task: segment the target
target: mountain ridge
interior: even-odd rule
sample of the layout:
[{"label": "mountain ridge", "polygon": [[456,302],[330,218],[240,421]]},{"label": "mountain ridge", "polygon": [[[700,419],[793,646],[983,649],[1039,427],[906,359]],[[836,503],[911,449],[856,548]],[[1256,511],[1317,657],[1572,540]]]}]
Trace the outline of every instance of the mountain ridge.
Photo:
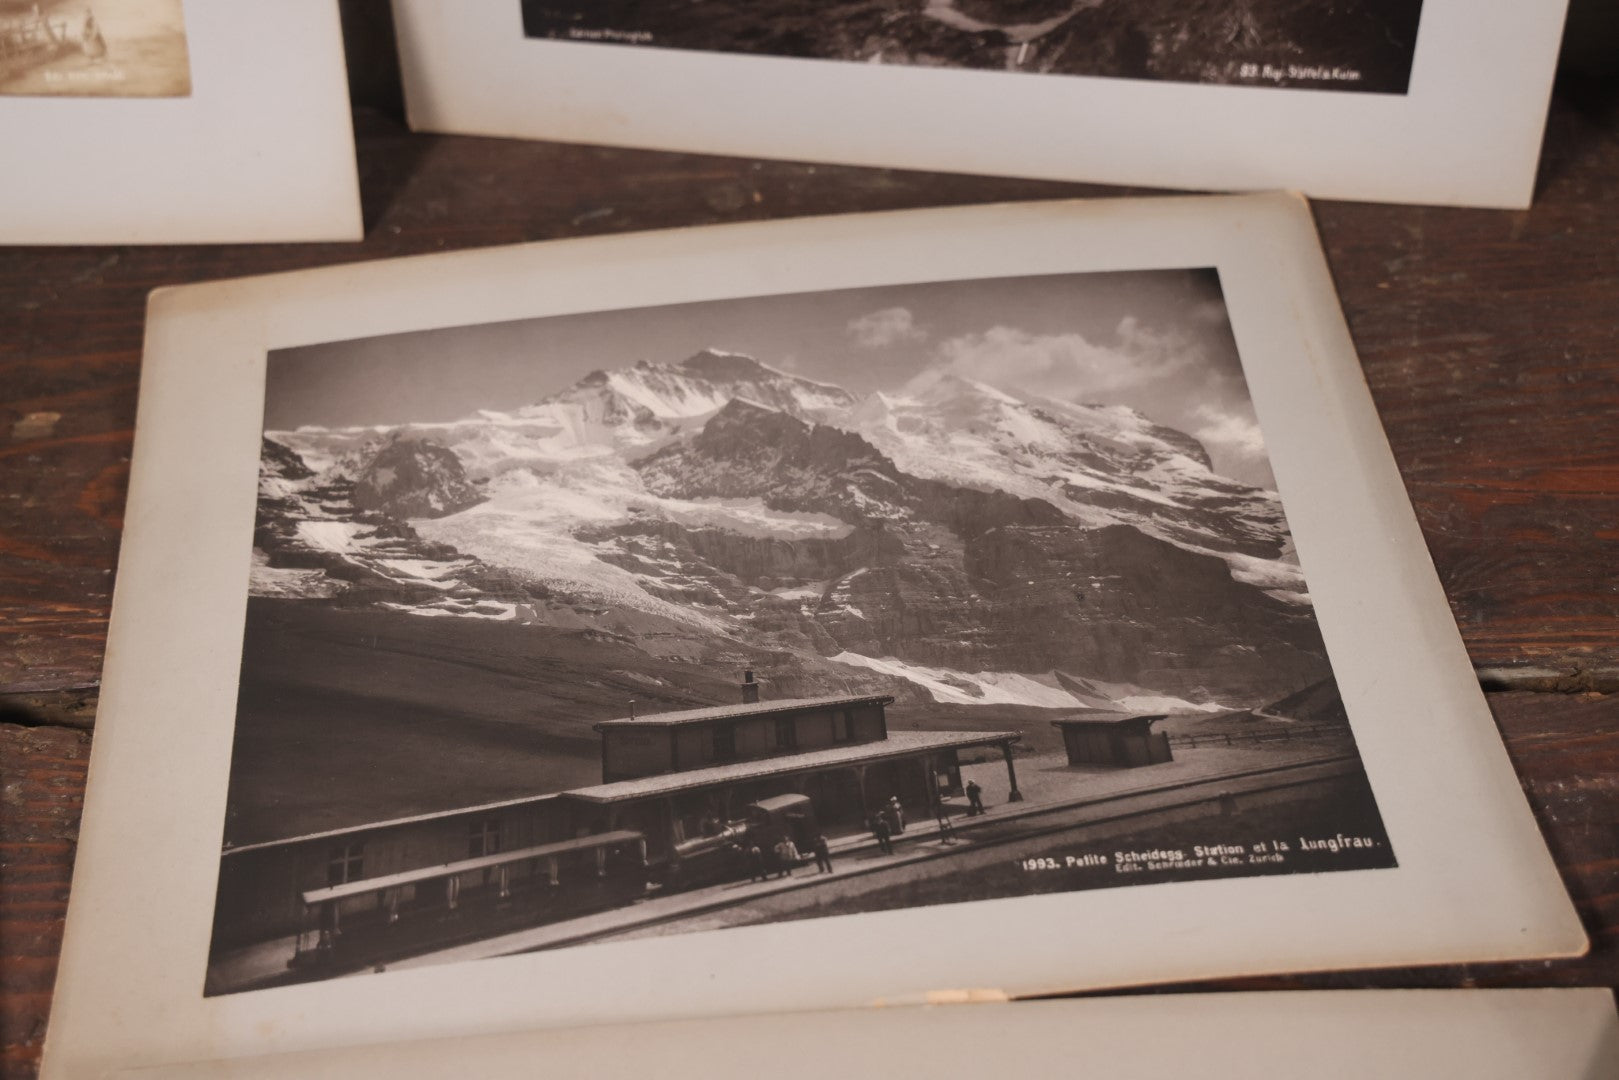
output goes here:
[{"label": "mountain ridge", "polygon": [[[1327,670],[1276,496],[1216,475],[1200,443],[1129,408],[1056,402],[935,370],[898,391],[863,396],[771,368],[746,355],[710,348],[679,362],[596,371],[514,413],[486,410],[449,422],[266,433],[254,593],[386,606],[406,612],[593,629],[697,662],[738,654],[799,681],[849,676],[940,688],[953,679],[995,697],[993,672],[1024,673],[1061,696],[1055,671],[1182,696],[1188,706],[1267,695],[1281,678],[1303,686]],[[1022,683],[1029,701],[1051,696]]]}]

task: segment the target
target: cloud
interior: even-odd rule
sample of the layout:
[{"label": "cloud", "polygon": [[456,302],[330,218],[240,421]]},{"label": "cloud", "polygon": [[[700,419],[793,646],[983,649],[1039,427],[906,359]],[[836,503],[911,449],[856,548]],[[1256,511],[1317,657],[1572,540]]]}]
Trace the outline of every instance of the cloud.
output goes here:
[{"label": "cloud", "polygon": [[1044,396],[1074,400],[1099,400],[1158,383],[1188,365],[1192,352],[1126,318],[1118,330],[1122,348],[1098,345],[1077,334],[1035,334],[1003,326],[946,341],[938,348],[941,361],[955,373],[999,386],[1015,388]]},{"label": "cloud", "polygon": [[[1156,422],[1194,436],[1207,447],[1217,472],[1245,483],[1274,488],[1269,460],[1240,369],[1221,364],[1222,354],[1211,350],[1198,333],[1181,327],[1159,328],[1133,317],[1124,317],[1116,326],[1110,340],[1099,343],[1077,333],[1038,334],[1004,325],[940,342],[934,351],[935,367],[1005,390],[1072,402],[1130,406]],[[1217,313],[1212,305],[1200,318],[1212,319]]]},{"label": "cloud", "polygon": [[1217,327],[1229,325],[1229,311],[1223,300],[1209,300],[1193,306],[1188,313],[1189,321],[1206,326]]},{"label": "cloud", "polygon": [[1205,404],[1196,409],[1194,416],[1203,423],[1191,432],[1216,455],[1230,457],[1250,467],[1263,466],[1268,472],[1268,457],[1259,425],[1251,415],[1242,415]]},{"label": "cloud", "polygon": [[875,349],[908,342],[919,342],[927,337],[926,332],[915,325],[912,311],[903,307],[892,307],[875,311],[850,321],[847,325],[847,330],[861,347]]},{"label": "cloud", "polygon": [[1195,367],[1206,370],[1204,351],[1184,333],[1176,330],[1163,331],[1142,325],[1134,316],[1127,316],[1120,321],[1115,331],[1120,343],[1120,349],[1131,357],[1133,362],[1153,379],[1174,375]]}]

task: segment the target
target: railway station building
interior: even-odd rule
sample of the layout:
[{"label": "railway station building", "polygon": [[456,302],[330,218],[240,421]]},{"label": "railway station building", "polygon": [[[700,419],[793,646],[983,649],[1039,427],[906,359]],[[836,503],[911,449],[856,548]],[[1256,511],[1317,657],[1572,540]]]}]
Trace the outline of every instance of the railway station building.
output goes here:
[{"label": "railway station building", "polygon": [[1172,756],[1167,734],[1150,730],[1153,723],[1166,718],[1167,714],[1135,714],[1093,710],[1063,717],[1050,722],[1061,731],[1069,765],[1097,765],[1119,767],[1137,767],[1168,762]]},{"label": "railway station building", "polygon": [[712,833],[745,814],[748,805],[788,795],[808,798],[819,826],[832,835],[864,830],[871,814],[895,797],[911,816],[932,818],[942,798],[963,794],[959,754],[966,749],[999,749],[1008,770],[1010,800],[1020,799],[1011,748],[1022,738],[1017,731],[889,731],[885,711],[890,695],[853,695],[759,701],[759,686],[747,672],[738,703],[600,721],[602,784],[228,848],[222,854],[214,924],[214,948],[219,951],[292,936],[296,964],[329,952],[336,941],[371,956],[435,947],[628,903],[642,895],[684,842]]},{"label": "railway station building", "polygon": [[1012,801],[1020,800],[1011,748],[1022,736],[1010,731],[888,731],[885,710],[892,696],[839,696],[759,702],[751,671],[742,683],[743,701],[738,704],[622,718],[596,724],[602,738],[604,784],[565,792],[583,818],[602,831],[631,827],[645,834],[654,861],[716,822],[730,821],[750,801],[789,793],[809,797],[820,824],[840,833],[864,828],[870,814],[894,796],[910,812],[932,818],[942,798],[962,795],[959,753],[970,748],[999,748],[1007,767]]}]

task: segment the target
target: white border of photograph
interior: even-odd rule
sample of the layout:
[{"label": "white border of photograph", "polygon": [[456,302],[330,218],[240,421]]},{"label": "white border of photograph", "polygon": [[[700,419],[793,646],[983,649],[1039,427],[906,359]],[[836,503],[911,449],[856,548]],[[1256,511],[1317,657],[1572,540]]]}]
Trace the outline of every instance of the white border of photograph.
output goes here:
[{"label": "white border of photograph", "polygon": [[[536,1072],[595,1080],[694,1077],[704,1080],[822,1080],[829,1076],[955,1076],[964,1075],[1157,1077],[1184,1075],[1213,1080],[1311,1076],[1312,1080],[1430,1080],[1438,1076],[1473,1080],[1583,1080],[1619,1074],[1619,1022],[1611,992],[1604,989],[1358,991],[1176,995],[793,1014],[523,1033],[468,1040],[437,1040],[273,1056],[232,1064],[230,1080],[344,1080],[361,1075],[416,1080],[474,1073],[482,1080],[529,1080]],[[213,1080],[221,1075],[218,1062],[118,1072],[118,1080]]]},{"label": "white border of photograph", "polygon": [[238,0],[186,0],[184,7],[191,80],[189,96],[164,98],[0,96],[0,137],[8,164],[0,173],[0,244],[152,244],[356,240],[363,235],[343,44],[336,0],[276,0],[272,3],[245,3]]},{"label": "white border of photograph", "polygon": [[[576,1025],[903,1003],[966,987],[1017,995],[1276,972],[1579,955],[1587,941],[1523,796],[1471,668],[1362,377],[1306,203],[1286,195],[1044,203],[825,218],[564,241],[160,290],[151,300],[131,484],[90,777],[43,1076],[50,1080],[103,1075],[105,1069],[350,1045]],[[228,782],[256,504],[267,353],[274,349],[443,327],[747,296],[1003,276],[1211,266],[1217,267],[1239,351],[1348,715],[1399,865],[1392,869],[1178,882],[920,908],[601,944],[203,998]]]},{"label": "white border of photograph", "polygon": [[1567,0],[1424,0],[1409,91],[1404,95],[977,71],[783,58],[525,38],[519,0],[393,0],[409,116],[417,130],[516,137],[718,154],[1200,190],[1298,190],[1319,198],[1521,208],[1531,199]]}]

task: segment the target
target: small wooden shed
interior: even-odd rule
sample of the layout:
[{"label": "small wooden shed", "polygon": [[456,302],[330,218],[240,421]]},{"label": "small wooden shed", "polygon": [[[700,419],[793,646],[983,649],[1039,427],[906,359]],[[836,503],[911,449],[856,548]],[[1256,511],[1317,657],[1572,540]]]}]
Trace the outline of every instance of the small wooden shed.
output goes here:
[{"label": "small wooden shed", "polygon": [[1133,714],[1097,710],[1073,714],[1051,722],[1062,734],[1070,765],[1097,765],[1121,767],[1136,767],[1168,762],[1172,756],[1167,734],[1150,730],[1154,722],[1165,718],[1167,714]]}]

